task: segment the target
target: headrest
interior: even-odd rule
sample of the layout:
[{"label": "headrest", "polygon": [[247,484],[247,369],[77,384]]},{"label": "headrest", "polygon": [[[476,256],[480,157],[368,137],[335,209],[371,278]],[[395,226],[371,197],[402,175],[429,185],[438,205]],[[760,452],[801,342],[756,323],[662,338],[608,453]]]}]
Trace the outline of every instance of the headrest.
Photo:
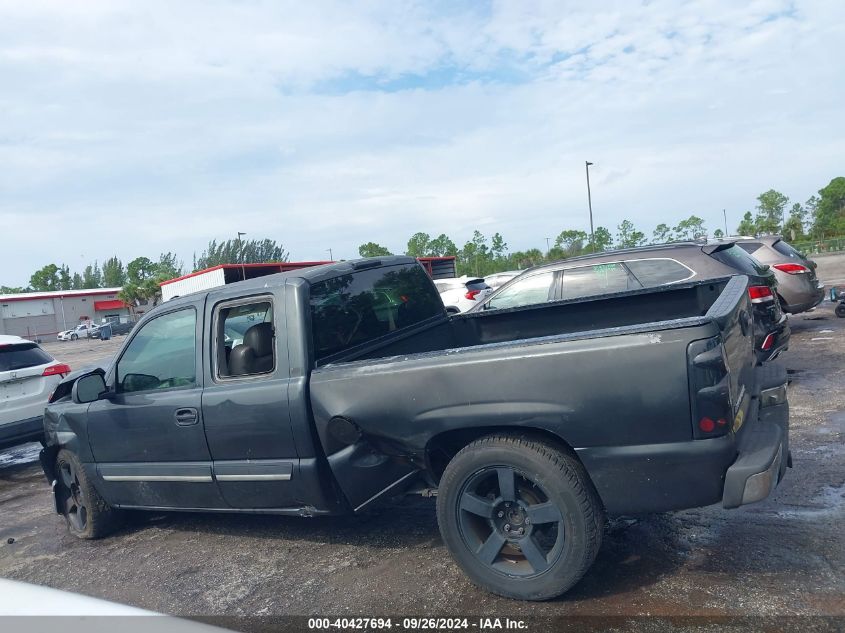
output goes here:
[{"label": "headrest", "polygon": [[253,326],[246,330],[243,340],[243,344],[249,347],[253,350],[256,357],[270,356],[273,352],[273,327],[271,323],[261,323]]}]

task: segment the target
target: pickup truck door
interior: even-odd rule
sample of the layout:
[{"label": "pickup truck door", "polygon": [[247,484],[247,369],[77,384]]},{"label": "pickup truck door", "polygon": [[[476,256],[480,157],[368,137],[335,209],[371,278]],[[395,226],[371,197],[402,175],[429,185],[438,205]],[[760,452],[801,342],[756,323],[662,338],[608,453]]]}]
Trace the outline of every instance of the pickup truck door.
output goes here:
[{"label": "pickup truck door", "polygon": [[111,392],[108,398],[90,403],[87,416],[87,432],[104,496],[110,503],[123,506],[197,508],[225,507],[211,474],[211,459],[203,430],[201,407],[202,375],[198,370],[201,365],[202,302],[179,306],[148,321],[133,335],[107,377]]},{"label": "pickup truck door", "polygon": [[289,371],[287,340],[285,336],[275,336],[276,331],[285,333],[284,287],[273,290],[261,289],[246,297],[242,290],[222,290],[207,302],[206,311],[208,359],[204,365],[205,381],[202,404],[206,437],[213,461],[214,476],[222,496],[230,506],[243,509],[260,508],[288,509],[302,506],[301,479],[298,456],[291,427],[288,401]]}]

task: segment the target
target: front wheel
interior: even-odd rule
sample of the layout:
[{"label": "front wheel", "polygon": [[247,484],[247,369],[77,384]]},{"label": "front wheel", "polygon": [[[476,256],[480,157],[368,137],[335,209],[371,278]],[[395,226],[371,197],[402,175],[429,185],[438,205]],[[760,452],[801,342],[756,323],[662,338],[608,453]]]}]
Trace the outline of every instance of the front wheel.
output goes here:
[{"label": "front wheel", "polygon": [[579,581],[593,562],[600,546],[604,520],[603,506],[586,472],[576,458],[550,444],[522,437],[504,435],[482,438],[465,447],[449,463],[440,482],[437,505],[438,521],[442,537],[455,560],[474,583],[500,596],[529,600],[546,600],[563,594]]},{"label": "front wheel", "polygon": [[57,484],[56,493],[70,532],[79,538],[88,539],[100,538],[112,532],[119,523],[119,512],[107,504],[90,482],[77,456],[70,451],[63,449],[58,452],[56,462]]},{"label": "front wheel", "polygon": [[76,334],[72,334],[70,338],[72,339],[70,340],[78,340],[78,335]]}]

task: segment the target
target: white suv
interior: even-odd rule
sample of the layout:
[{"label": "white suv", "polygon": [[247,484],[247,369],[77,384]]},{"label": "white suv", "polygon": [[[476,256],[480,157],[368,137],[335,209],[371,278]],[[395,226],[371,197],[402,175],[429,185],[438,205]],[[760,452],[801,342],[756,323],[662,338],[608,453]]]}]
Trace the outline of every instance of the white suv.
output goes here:
[{"label": "white suv", "polygon": [[483,278],[475,278],[464,276],[459,278],[435,279],[434,283],[448,312],[465,312],[484,300],[492,291]]},{"label": "white suv", "polygon": [[16,336],[0,335],[0,449],[26,442],[39,440],[43,438],[42,416],[49,397],[59,383],[70,371],[70,367],[55,360],[35,343]]}]

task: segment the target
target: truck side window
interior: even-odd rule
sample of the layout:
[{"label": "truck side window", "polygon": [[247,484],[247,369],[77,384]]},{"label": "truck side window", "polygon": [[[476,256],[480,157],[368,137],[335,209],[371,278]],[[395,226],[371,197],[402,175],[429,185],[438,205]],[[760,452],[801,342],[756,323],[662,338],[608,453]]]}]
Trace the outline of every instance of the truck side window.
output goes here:
[{"label": "truck side window", "polygon": [[562,294],[561,299],[573,299],[609,293],[621,292],[642,287],[621,263],[603,263],[565,270],[562,282]]},{"label": "truck side window", "polygon": [[192,386],[196,385],[196,313],[193,307],[164,314],[146,323],[134,337],[118,362],[116,375],[118,392],[134,392]]},{"label": "truck side window", "polygon": [[228,378],[272,373],[275,367],[275,349],[272,300],[263,297],[247,304],[243,302],[223,304],[216,309],[215,322],[216,326],[217,378]]},{"label": "truck side window", "polygon": [[312,284],[310,291],[310,301],[315,355],[318,362],[346,349],[372,341],[396,331],[444,314],[444,306],[424,269],[418,265],[400,265],[361,271],[344,275]]},{"label": "truck side window", "polygon": [[645,287],[650,287],[677,282],[688,279],[694,275],[693,271],[676,260],[665,258],[657,258],[653,259],[629,260],[625,262],[629,269]]}]

